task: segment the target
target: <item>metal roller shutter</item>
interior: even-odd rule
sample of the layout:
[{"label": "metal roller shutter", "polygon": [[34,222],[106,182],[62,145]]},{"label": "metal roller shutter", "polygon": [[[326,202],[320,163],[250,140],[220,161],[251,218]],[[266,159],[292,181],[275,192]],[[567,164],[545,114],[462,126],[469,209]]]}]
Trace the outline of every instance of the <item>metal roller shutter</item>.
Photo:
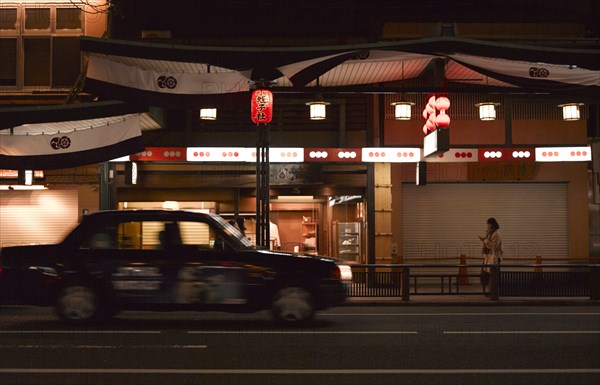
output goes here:
[{"label": "metal roller shutter", "polygon": [[17,190],[0,192],[0,247],[16,245],[54,243],[60,242],[78,222],[78,190]]},{"label": "metal roller shutter", "polygon": [[568,259],[567,183],[515,183],[465,184],[432,184],[421,186],[405,184],[402,189],[403,247],[403,257],[408,258],[455,258],[463,254],[470,258],[480,257],[481,245],[477,237],[485,233],[487,217],[495,217],[499,224],[503,241],[504,257],[508,259],[530,259],[539,255],[545,258]]}]

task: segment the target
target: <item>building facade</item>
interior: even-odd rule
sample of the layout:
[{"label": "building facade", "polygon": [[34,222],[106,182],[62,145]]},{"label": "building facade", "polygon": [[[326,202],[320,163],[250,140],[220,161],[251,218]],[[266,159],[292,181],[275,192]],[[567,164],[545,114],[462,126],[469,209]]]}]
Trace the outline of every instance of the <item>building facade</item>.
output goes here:
[{"label": "building facade", "polygon": [[[324,48],[296,78],[328,62],[319,58],[340,55],[341,50],[371,53],[336,65],[344,71],[323,73],[299,86],[285,79],[268,84],[274,94],[273,120],[269,126],[268,146],[303,156],[272,161],[269,166],[270,222],[277,226],[278,237],[271,241],[270,247],[328,254],[359,263],[397,263],[415,259],[479,258],[477,235],[483,232],[486,218],[495,216],[502,226],[507,257],[528,262],[536,257],[560,260],[586,260],[599,254],[598,204],[598,85],[553,91],[525,82],[513,82],[493,71],[473,71],[474,65],[459,61],[448,48],[501,61],[493,52],[506,50],[509,43],[551,48],[538,54],[549,59],[554,48],[582,51],[581,64],[598,52],[590,48],[599,38],[587,19],[568,15],[562,21],[550,1],[548,15],[526,18],[532,2],[522,1],[523,13],[517,20],[503,19],[494,25],[464,16],[456,10],[420,18],[400,6],[381,3],[367,9],[335,3],[315,22],[312,8],[302,10],[310,15],[292,22],[313,28],[288,28],[291,21],[280,11],[249,2],[235,10],[218,7],[210,13],[177,1],[165,15],[161,2],[112,2],[110,9],[91,4],[17,2],[2,5],[2,51],[14,53],[15,61],[3,59],[2,107],[116,100],[139,105],[154,121],[142,128],[144,149],[123,160],[49,169],[35,183],[50,186],[45,190],[2,190],[2,244],[59,241],[59,229],[74,225],[83,213],[104,209],[159,207],[175,201],[179,208],[216,211],[227,217],[244,216],[249,237],[254,231],[257,199],[256,168],[253,162],[200,158],[209,149],[226,153],[256,149],[261,130],[250,121],[250,88],[260,81],[277,79],[286,68],[284,57],[298,56],[294,63],[307,62],[301,52],[311,45]],[[100,59],[111,61],[106,66],[123,65],[160,74],[188,74],[197,70],[207,76],[251,72],[245,85],[238,79],[238,92],[208,91],[198,95],[170,95],[92,75]],[[449,151],[425,158],[422,110],[426,109],[431,95],[450,99]],[[29,217],[51,206],[44,219],[57,232],[33,232]],[[307,103],[318,99],[328,102],[326,120],[310,120]],[[580,103],[580,120],[564,121],[559,104]],[[411,120],[396,120],[393,102],[413,102]],[[490,102],[497,108],[495,120],[481,121],[476,104]],[[254,23],[240,16],[247,12],[274,13],[270,23]],[[375,58],[397,41],[393,53],[409,51],[410,56]],[[202,107],[217,107],[217,120],[199,119]],[[17,170],[6,171],[2,184],[14,184]],[[173,62],[200,66],[191,70],[173,70]],[[543,153],[565,152],[565,158],[544,158]],[[132,161],[136,167],[137,184],[132,184]],[[425,180],[417,185],[417,163]],[[240,46],[249,49],[254,56],[247,60]],[[525,59],[526,55],[511,51],[505,55]],[[77,39],[82,47],[74,48],[69,39]],[[85,76],[79,77],[77,58],[80,62]],[[260,63],[253,68],[243,67],[249,61]],[[552,64],[568,64],[558,56]],[[366,23],[356,23],[362,11]],[[275,51],[259,57],[256,51]]]}]

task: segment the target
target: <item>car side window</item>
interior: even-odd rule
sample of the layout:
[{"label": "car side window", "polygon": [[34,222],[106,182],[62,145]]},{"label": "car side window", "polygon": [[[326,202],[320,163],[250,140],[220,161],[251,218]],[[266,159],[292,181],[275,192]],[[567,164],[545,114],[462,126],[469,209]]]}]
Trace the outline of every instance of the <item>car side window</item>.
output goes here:
[{"label": "car side window", "polygon": [[117,248],[117,231],[116,226],[106,225],[101,226],[97,226],[84,237],[79,247],[82,249],[112,249]]},{"label": "car side window", "polygon": [[220,232],[213,228],[209,223],[193,221],[129,221],[116,224],[105,224],[94,229],[83,241],[80,247],[86,249],[123,249],[170,250],[184,248],[206,250],[210,249],[223,250],[225,243]]},{"label": "car side window", "polygon": [[89,249],[111,249],[115,248],[116,243],[114,237],[110,234],[106,232],[99,232],[92,235],[89,242]]},{"label": "car side window", "polygon": [[208,223],[192,221],[181,221],[177,222],[173,221],[145,221],[140,224],[141,238],[142,249],[165,249],[169,250],[185,248],[188,249],[210,249],[214,248],[215,238],[215,232]]},{"label": "car side window", "polygon": [[214,248],[215,238],[215,232],[209,224],[201,222],[183,221],[179,223],[182,244],[188,246],[195,246],[199,249],[210,249]]}]

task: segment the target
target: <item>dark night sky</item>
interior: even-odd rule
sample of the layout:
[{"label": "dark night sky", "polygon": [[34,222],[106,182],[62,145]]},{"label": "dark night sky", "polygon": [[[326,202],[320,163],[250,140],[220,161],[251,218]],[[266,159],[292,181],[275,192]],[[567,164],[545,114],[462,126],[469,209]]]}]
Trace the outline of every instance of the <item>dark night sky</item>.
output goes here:
[{"label": "dark night sky", "polygon": [[117,14],[112,23],[120,33],[132,33],[141,29],[153,30],[170,30],[176,38],[202,37],[207,38],[266,38],[274,35],[295,38],[307,38],[320,36],[337,37],[364,37],[376,39],[384,22],[516,22],[547,23],[586,23],[589,36],[599,36],[598,17],[600,13],[600,0],[450,0],[446,1],[400,0],[328,0],[314,1],[262,0],[113,0]]}]

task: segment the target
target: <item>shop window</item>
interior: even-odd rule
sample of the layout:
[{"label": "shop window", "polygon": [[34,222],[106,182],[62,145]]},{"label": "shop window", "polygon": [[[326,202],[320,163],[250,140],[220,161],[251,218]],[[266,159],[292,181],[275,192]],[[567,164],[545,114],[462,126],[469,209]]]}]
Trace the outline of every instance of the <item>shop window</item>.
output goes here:
[{"label": "shop window", "polygon": [[84,19],[82,11],[66,0],[61,4],[41,4],[35,7],[30,4],[0,6],[0,54],[2,58],[0,65],[0,86],[10,87],[18,90],[29,87],[44,88],[71,88],[76,82],[81,70],[81,53],[79,45],[79,37],[84,33]]},{"label": "shop window", "polygon": [[12,31],[16,31],[17,21],[17,8],[0,8],[0,30]]},{"label": "shop window", "polygon": [[13,38],[8,38],[4,39],[0,39],[0,56],[3,58],[0,61],[0,86],[16,86],[17,84],[16,62],[17,48],[17,40]]},{"label": "shop window", "polygon": [[56,8],[56,30],[64,30],[66,29],[71,30],[81,30],[81,23],[82,25],[81,16],[81,11],[77,8]]},{"label": "shop window", "polygon": [[28,38],[24,39],[24,86],[44,86],[50,84],[50,61],[51,53],[50,44],[51,40],[50,37],[37,37],[33,38]]},{"label": "shop window", "polygon": [[50,8],[25,8],[25,30],[50,30]]},{"label": "shop window", "polygon": [[80,73],[81,59],[79,41],[79,37],[52,37],[52,87],[69,87],[73,85]]}]

